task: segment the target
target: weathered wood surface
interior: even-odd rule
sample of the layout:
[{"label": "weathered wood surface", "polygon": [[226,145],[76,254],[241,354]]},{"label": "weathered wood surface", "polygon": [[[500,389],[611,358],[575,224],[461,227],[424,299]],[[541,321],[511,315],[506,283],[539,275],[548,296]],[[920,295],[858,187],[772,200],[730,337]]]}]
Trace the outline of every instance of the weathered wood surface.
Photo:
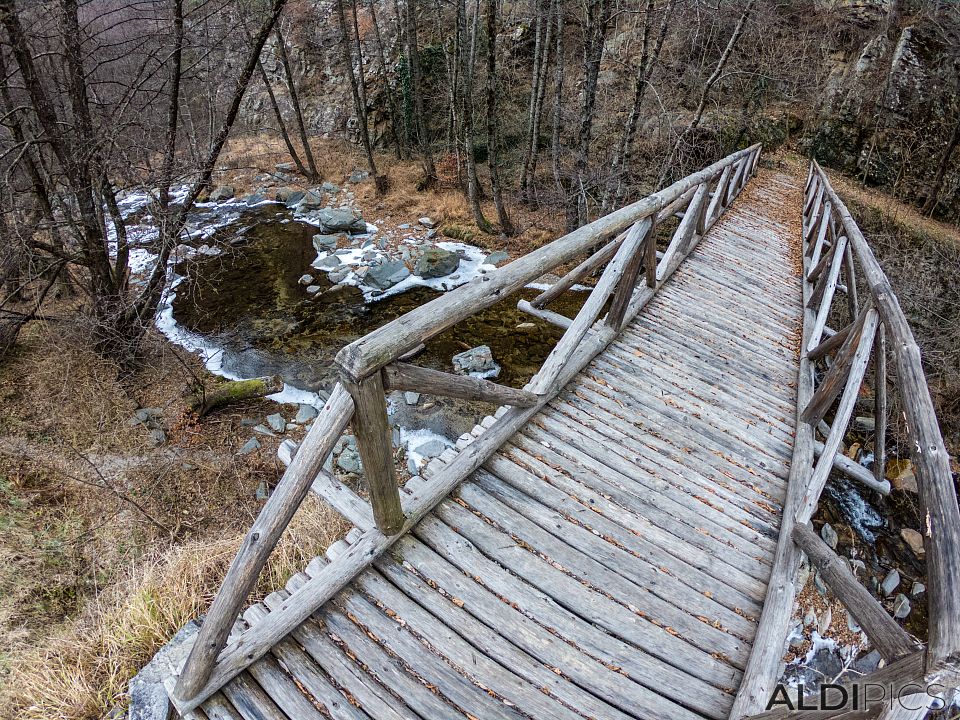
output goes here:
[{"label": "weathered wood surface", "polygon": [[811,562],[820,572],[821,576],[831,590],[862,627],[873,645],[888,663],[918,650],[918,646],[855,576],[849,568],[831,548],[825,544],[807,523],[794,526],[792,535],[794,540],[807,555]]},{"label": "weathered wood surface", "polygon": [[[785,223],[769,216],[790,180],[774,175],[735,202],[704,238],[691,234],[692,253],[654,293],[640,280],[624,311],[627,324],[620,336],[600,318],[570,350],[570,362],[547,368],[541,396],[534,407],[503,409],[498,420],[484,423],[402,488],[403,534],[389,538],[376,529],[368,504],[336,480],[320,472],[313,486],[360,529],[330,549],[331,563],[319,560],[243,618],[251,625],[226,649],[217,672],[246,667],[226,687],[254,684],[289,718],[299,702],[286,691],[292,686],[333,717],[408,718],[716,718],[727,718],[751,650],[777,545],[795,432],[798,336],[802,312],[798,260]],[[615,267],[637,282],[631,257],[646,255],[637,237]],[[470,473],[452,497],[448,491],[465,472]],[[270,675],[281,666],[291,680]]]},{"label": "weathered wood surface", "polygon": [[841,199],[837,196],[820,168],[814,168],[852,246],[863,280],[870,291],[871,298],[880,315],[895,368],[900,401],[910,435],[911,458],[915,468],[924,520],[924,538],[929,586],[930,634],[928,648],[928,664],[932,667],[958,663],[960,655],[960,594],[956,590],[956,581],[960,574],[960,512],[947,454],[923,370],[920,350],[894,292],[861,231]]},{"label": "weathered wood surface", "polygon": [[501,385],[484,379],[462,375],[457,375],[398,362],[387,366],[383,369],[384,387],[388,390],[400,390],[480,401],[496,404],[503,404],[519,407],[531,407],[537,403],[537,396],[530,392]]}]

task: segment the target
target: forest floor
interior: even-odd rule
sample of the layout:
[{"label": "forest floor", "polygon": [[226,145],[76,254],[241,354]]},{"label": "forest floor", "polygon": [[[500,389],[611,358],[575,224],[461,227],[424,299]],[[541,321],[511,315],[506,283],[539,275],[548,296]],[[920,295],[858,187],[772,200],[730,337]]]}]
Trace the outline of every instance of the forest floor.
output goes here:
[{"label": "forest floor", "polygon": [[[251,431],[243,422],[278,411],[275,402],[250,400],[195,421],[184,398],[196,382],[215,382],[199,359],[177,348],[159,333],[151,331],[144,362],[130,373],[96,355],[89,347],[88,334],[72,317],[76,299],[51,302],[45,318],[26,327],[12,356],[0,369],[0,668],[0,717],[77,719],[99,717],[125,702],[126,682],[178,629],[207,606],[243,535],[262,505],[257,489],[276,482],[283,470],[275,455],[280,438],[262,438],[263,451],[240,457],[235,451]],[[510,238],[479,233],[463,196],[448,177],[436,192],[416,189],[423,172],[417,163],[382,155],[377,158],[392,187],[385,196],[377,196],[370,181],[356,184],[356,205],[365,213],[397,225],[428,215],[440,224],[459,227],[472,234],[463,241],[518,256],[562,234],[563,212],[546,197],[538,210],[510,205],[519,234]],[[261,582],[261,592],[278,585],[345,530],[342,519],[312,498],[299,512]],[[288,159],[280,143],[257,137],[230,141],[214,183],[233,185],[238,194],[257,191],[260,177]],[[839,191],[876,206],[925,233],[960,244],[960,234],[884,196],[859,189],[833,174]],[[360,165],[360,154],[345,144],[321,143],[314,149],[326,180],[341,184]],[[167,441],[154,447],[149,428],[132,420],[141,408],[156,408]],[[768,160],[805,173],[802,158],[779,153]],[[491,202],[482,204],[488,219],[496,218]]]}]

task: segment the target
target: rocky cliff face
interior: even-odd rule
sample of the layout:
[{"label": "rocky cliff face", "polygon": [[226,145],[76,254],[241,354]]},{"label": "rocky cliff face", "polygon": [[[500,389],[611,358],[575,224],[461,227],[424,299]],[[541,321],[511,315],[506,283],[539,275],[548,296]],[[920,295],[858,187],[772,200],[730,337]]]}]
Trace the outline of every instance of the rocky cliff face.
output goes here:
[{"label": "rocky cliff face", "polygon": [[[806,126],[802,143],[824,163],[866,179],[868,184],[878,186],[903,198],[922,205],[935,190],[938,175],[960,116],[960,57],[956,50],[955,40],[935,16],[892,17],[893,9],[881,3],[848,3],[849,22],[867,24],[867,38],[851,47],[837,50],[828,60],[827,79],[820,93],[814,121]],[[953,221],[960,217],[960,178],[955,162],[942,174],[935,215]],[[879,12],[885,13],[885,20],[869,20]]]}]

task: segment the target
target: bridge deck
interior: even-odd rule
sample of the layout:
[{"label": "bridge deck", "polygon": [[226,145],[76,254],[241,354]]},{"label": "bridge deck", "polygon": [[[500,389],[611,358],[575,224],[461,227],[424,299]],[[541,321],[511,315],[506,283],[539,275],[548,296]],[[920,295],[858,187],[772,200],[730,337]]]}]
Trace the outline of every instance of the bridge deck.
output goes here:
[{"label": "bridge deck", "polygon": [[[801,316],[799,239],[800,187],[796,178],[761,173],[630,326],[518,434],[374,565],[283,642],[202,706],[208,717],[334,718],[726,718],[745,667],[766,593],[792,450]],[[280,592],[244,615],[253,624],[285,596]],[[292,591],[325,563],[319,558],[287,585]],[[431,473],[450,459],[448,455],[431,463]]]}]

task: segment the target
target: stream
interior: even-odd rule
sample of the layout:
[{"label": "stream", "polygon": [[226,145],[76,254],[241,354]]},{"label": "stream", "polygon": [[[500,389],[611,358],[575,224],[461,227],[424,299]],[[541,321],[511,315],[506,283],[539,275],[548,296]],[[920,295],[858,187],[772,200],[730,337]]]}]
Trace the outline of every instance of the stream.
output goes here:
[{"label": "stream", "polygon": [[[318,228],[299,220],[280,204],[261,204],[227,216],[227,222],[204,239],[213,250],[195,253],[174,265],[174,287],[162,309],[159,327],[170,339],[191,350],[200,351],[211,371],[232,379],[279,375],[287,386],[277,401],[317,403],[316,393],[328,390],[338,380],[333,358],[343,346],[442,294],[435,287],[414,285],[396,293],[371,298],[369,289],[347,284],[336,284],[310,267],[318,255],[311,240]],[[429,342],[414,362],[421,366],[452,372],[451,356],[480,345],[487,345],[500,369],[496,382],[516,387],[524,385],[540,367],[563,331],[516,309],[518,297],[532,299],[540,290],[529,288],[461,322]],[[444,398],[427,398],[413,406],[393,398],[391,421],[407,428],[424,428],[454,439],[495,408]],[[558,299],[551,307],[564,314],[575,315],[586,294],[574,292]],[[314,272],[312,294],[300,281],[305,272]],[[450,285],[470,279],[464,271],[451,274]]]}]

